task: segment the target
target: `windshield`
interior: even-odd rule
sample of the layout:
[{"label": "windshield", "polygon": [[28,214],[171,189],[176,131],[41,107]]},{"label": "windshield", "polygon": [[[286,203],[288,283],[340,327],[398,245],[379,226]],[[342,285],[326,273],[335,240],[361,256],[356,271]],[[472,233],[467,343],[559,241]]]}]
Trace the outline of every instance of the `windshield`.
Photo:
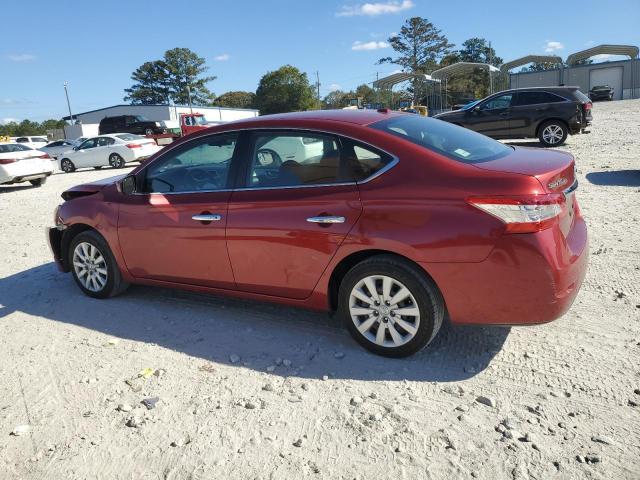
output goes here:
[{"label": "windshield", "polygon": [[468,110],[472,108],[482,100],[475,100],[464,105],[464,106],[459,109],[461,110]]},{"label": "windshield", "polygon": [[514,151],[509,147],[485,136],[462,127],[457,126],[444,121],[415,115],[398,115],[371,125],[371,127],[391,134],[460,162],[467,163],[476,163],[493,160],[505,156]]},{"label": "windshield", "polygon": [[135,117],[136,121],[140,122],[144,122],[149,121],[147,118],[142,115],[136,115]]}]

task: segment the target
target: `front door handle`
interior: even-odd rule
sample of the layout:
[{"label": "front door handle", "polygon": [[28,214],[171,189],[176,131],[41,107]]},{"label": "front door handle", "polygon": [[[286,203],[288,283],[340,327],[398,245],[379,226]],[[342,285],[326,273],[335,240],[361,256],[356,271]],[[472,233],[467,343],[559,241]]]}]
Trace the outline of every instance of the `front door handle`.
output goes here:
[{"label": "front door handle", "polygon": [[222,216],[218,214],[206,214],[202,213],[204,214],[201,214],[193,215],[191,220],[203,222],[207,222],[220,221],[222,218]]},{"label": "front door handle", "polygon": [[324,224],[328,224],[345,223],[345,217],[341,216],[317,216],[315,217],[311,217],[307,218],[307,222],[313,223]]}]

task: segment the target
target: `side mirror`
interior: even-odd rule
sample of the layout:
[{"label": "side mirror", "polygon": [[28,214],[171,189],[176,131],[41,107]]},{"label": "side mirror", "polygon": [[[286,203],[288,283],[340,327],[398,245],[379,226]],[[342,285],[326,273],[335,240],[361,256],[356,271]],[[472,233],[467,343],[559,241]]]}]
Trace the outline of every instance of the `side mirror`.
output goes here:
[{"label": "side mirror", "polygon": [[129,175],[122,180],[120,184],[120,190],[123,194],[128,195],[135,193],[136,189],[136,177],[133,175]]},{"label": "side mirror", "polygon": [[473,107],[472,111],[475,113],[479,113],[481,109],[479,105],[477,105]]}]

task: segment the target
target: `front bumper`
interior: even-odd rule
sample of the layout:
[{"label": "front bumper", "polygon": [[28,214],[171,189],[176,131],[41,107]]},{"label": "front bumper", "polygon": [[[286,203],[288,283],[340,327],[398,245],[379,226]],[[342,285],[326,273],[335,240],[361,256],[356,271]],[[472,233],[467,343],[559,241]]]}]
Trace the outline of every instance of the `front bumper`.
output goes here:
[{"label": "front bumper", "polygon": [[53,256],[54,260],[59,271],[63,272],[67,272],[68,268],[65,263],[62,257],[62,241],[64,230],[57,227],[50,228],[48,226],[45,230],[45,234],[47,238],[48,244]]},{"label": "front bumper", "polygon": [[460,324],[528,325],[550,322],[560,317],[568,311],[579,291],[587,270],[588,260],[588,239],[586,225],[582,217],[577,217],[566,239],[559,229],[552,228],[533,234],[512,234],[501,237],[491,254],[483,262],[471,263],[423,264],[424,269],[429,272],[442,292],[451,321]]}]

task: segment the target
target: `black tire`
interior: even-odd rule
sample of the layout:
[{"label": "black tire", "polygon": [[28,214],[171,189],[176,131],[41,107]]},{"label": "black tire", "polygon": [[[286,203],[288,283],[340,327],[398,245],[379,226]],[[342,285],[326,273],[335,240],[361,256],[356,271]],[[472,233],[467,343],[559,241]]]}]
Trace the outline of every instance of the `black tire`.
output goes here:
[{"label": "black tire", "polygon": [[154,134],[154,132],[152,128],[149,128],[145,129],[145,134],[146,136],[150,136]]},{"label": "black tire", "polygon": [[44,177],[37,179],[28,181],[35,187],[40,187],[45,184],[47,179],[46,177]]},{"label": "black tire", "polygon": [[[419,351],[431,342],[438,332],[442,324],[445,311],[444,302],[439,290],[435,284],[425,273],[412,263],[397,256],[384,254],[371,257],[361,262],[348,271],[340,284],[338,306],[339,314],[353,338],[365,348],[370,351],[379,355],[397,358],[409,356]],[[399,346],[385,346],[376,344],[359,331],[350,314],[350,299],[352,290],[362,280],[371,275],[385,275],[401,283],[407,288],[415,300],[420,313],[420,318],[417,330],[413,337],[405,343]],[[383,320],[377,320],[378,324]]]},{"label": "black tire", "polygon": [[112,167],[117,169],[122,168],[125,166],[125,162],[123,158],[118,154],[116,153],[112,153],[109,157],[109,165]]},{"label": "black tire", "polygon": [[[68,263],[75,281],[78,286],[86,295],[94,298],[103,299],[115,296],[123,292],[128,288],[129,284],[123,281],[120,271],[113,255],[107,243],[101,235],[93,230],[87,230],[78,234],[70,243],[68,254]],[[78,275],[76,267],[74,265],[74,253],[77,246],[82,243],[87,243],[95,247],[103,258],[107,273],[107,278],[103,287],[97,290],[92,290],[88,289]]]},{"label": "black tire", "polygon": [[76,168],[72,161],[66,158],[61,160],[61,170],[65,172],[66,173],[70,173],[75,172]]},{"label": "black tire", "polygon": [[544,123],[539,127],[538,138],[541,144],[545,147],[556,147],[562,145],[566,140],[568,133],[568,127],[564,122],[557,120],[551,120]]}]

